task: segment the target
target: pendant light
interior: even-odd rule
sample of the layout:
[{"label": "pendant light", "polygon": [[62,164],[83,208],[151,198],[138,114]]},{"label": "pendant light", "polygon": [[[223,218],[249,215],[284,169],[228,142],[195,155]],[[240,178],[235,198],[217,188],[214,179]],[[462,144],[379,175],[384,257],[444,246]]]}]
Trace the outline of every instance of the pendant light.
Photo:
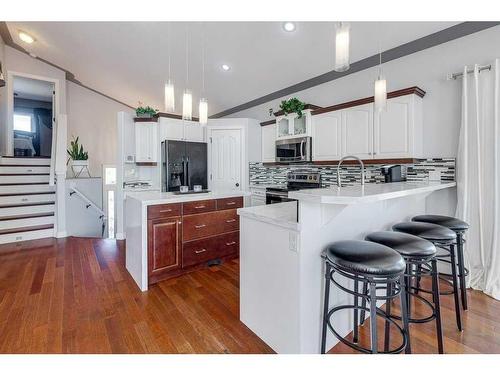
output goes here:
[{"label": "pendant light", "polygon": [[[192,121],[192,95],[190,90],[186,88],[183,94],[183,99],[182,120]],[[186,87],[188,86],[189,80],[189,56],[188,52],[189,48],[189,34],[188,25],[186,25]]]},{"label": "pendant light", "polygon": [[168,22],[167,27],[167,38],[168,48],[167,46],[168,54],[168,80],[164,87],[165,112],[170,113],[175,113],[175,94],[174,85],[171,79],[171,61],[170,38],[170,25]]},{"label": "pendant light", "polygon": [[386,109],[387,101],[387,84],[385,79],[382,74],[382,53],[380,44],[379,40],[379,72],[378,77],[374,84],[374,102],[376,111],[380,112]]},{"label": "pendant light", "polygon": [[336,27],[335,38],[335,65],[334,70],[338,72],[343,72],[348,70],[350,66],[349,58],[350,40],[350,28],[349,24],[344,22],[339,22]]},{"label": "pendant light", "polygon": [[207,99],[202,96],[205,94],[205,47],[204,34],[202,29],[202,93],[201,91],[202,97],[199,103],[199,121],[200,125],[206,125],[208,121],[208,103]]}]

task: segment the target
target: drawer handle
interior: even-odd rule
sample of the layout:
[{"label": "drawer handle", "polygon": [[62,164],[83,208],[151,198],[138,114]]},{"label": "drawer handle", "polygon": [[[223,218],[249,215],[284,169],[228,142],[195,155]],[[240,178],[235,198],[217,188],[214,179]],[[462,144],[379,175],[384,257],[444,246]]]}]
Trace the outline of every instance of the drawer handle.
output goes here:
[{"label": "drawer handle", "polygon": [[195,227],[196,229],[200,229],[207,226],[204,224],[200,224],[202,225],[196,225]]},{"label": "drawer handle", "polygon": [[196,250],[195,253],[198,254],[208,251],[206,249],[202,249],[200,250]]},{"label": "drawer handle", "polygon": [[233,201],[234,202],[229,202],[225,204],[227,205],[234,205],[237,203]]},{"label": "drawer handle", "polygon": [[163,209],[165,210],[160,210],[160,214],[161,213],[171,212],[173,210],[171,209]]},{"label": "drawer handle", "polygon": [[225,221],[227,222],[225,223],[231,223],[236,221],[236,219],[230,219]]},{"label": "drawer handle", "polygon": [[236,244],[236,242],[234,241],[230,242],[228,242],[227,241],[226,246],[230,246]]},{"label": "drawer handle", "polygon": [[205,205],[201,205],[199,206],[195,206],[195,209],[202,209],[206,207]]}]

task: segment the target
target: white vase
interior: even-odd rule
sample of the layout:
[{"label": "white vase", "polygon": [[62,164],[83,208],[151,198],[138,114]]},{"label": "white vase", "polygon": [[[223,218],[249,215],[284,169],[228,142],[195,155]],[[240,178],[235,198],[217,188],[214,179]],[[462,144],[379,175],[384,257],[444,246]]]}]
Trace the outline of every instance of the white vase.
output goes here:
[{"label": "white vase", "polygon": [[85,169],[87,172],[88,173],[89,160],[71,160],[71,166],[73,173],[75,177],[80,177],[80,176]]}]

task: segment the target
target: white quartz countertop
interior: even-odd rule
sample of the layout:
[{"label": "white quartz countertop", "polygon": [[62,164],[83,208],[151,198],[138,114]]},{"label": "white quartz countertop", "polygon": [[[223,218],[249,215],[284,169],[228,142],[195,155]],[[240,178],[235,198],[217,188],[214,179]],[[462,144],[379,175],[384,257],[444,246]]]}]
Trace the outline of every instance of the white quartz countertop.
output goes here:
[{"label": "white quartz countertop", "polygon": [[404,182],[375,184],[371,183],[363,185],[348,186],[340,188],[336,186],[328,188],[302,190],[289,192],[289,198],[316,203],[329,204],[342,204],[346,205],[360,203],[367,203],[419,194],[431,192],[456,186],[456,182],[448,182],[432,181],[430,182]]},{"label": "white quartz countertop", "polygon": [[239,208],[237,211],[240,216],[251,218],[288,229],[297,231],[300,229],[300,225],[297,221],[297,202],[284,202],[274,204]]},{"label": "white quartz countertop", "polygon": [[214,191],[206,193],[184,194],[175,194],[172,192],[144,191],[142,192],[127,192],[127,199],[134,199],[141,202],[144,206],[160,204],[176,203],[196,201],[200,200],[219,199],[252,195],[248,192],[240,191]]}]

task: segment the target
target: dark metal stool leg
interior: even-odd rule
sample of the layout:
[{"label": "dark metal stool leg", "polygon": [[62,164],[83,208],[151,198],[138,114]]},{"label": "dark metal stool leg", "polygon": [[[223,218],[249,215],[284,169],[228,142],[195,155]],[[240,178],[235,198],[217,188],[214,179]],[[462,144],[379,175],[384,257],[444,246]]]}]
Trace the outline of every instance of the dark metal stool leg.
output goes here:
[{"label": "dark metal stool leg", "polygon": [[407,307],[407,297],[405,294],[406,289],[405,278],[404,276],[400,276],[400,285],[401,291],[400,295],[401,311],[401,317],[404,331],[406,335],[407,345],[406,343],[405,354],[411,354],[410,332],[409,325],[409,315]]},{"label": "dark metal stool leg", "polygon": [[[358,303],[358,296],[354,294],[354,305],[355,307],[353,311],[354,311],[354,316],[353,323],[354,321],[353,334],[353,341],[354,343],[358,343],[359,334],[358,319],[358,315],[359,313],[357,307],[359,306]],[[354,280],[354,291],[357,295],[358,291],[358,284],[359,284],[358,280]]]},{"label": "dark metal stool leg", "polygon": [[[363,325],[366,319],[366,311],[364,310],[366,307],[366,298],[362,298],[362,307],[363,309],[361,311],[360,324]],[[368,294],[368,283],[364,282],[363,285],[362,294],[365,296],[369,295]]]},{"label": "dark metal stool leg", "polygon": [[325,354],[326,348],[326,337],[328,325],[327,326],[328,320],[329,294],[330,294],[330,280],[331,266],[326,262],[325,283],[324,305],[323,312],[323,326],[322,331],[321,350],[321,354]]},{"label": "dark metal stool leg", "polygon": [[467,293],[466,287],[465,270],[464,258],[463,249],[463,233],[457,233],[457,248],[458,272],[460,283],[460,287],[462,302],[462,306],[464,310],[468,310]]},{"label": "dark metal stool leg", "polygon": [[417,274],[420,276],[417,276],[416,281],[416,287],[415,294],[418,294],[421,284],[421,278],[420,274],[422,273],[422,266],[420,263],[417,267]]},{"label": "dark metal stool leg", "polygon": [[432,284],[433,299],[434,305],[434,309],[436,324],[436,331],[438,343],[438,350],[439,354],[444,354],[443,339],[441,319],[440,308],[439,283],[439,280],[437,266],[437,262],[435,258],[431,262]]},{"label": "dark metal stool leg", "polygon": [[405,293],[403,293],[406,299],[406,305],[408,312],[408,317],[410,320],[411,316],[411,293],[410,295],[412,283],[412,279],[409,275],[413,274],[412,273],[412,266],[411,264],[407,264],[406,268],[405,285],[405,289],[402,291]]},{"label": "dark metal stool leg", "polygon": [[377,304],[376,295],[376,284],[372,282],[370,284],[370,320],[371,342],[371,348],[372,354],[378,353],[377,344],[378,344],[377,339],[378,341],[377,332],[377,323],[376,316],[377,318],[376,309],[377,309],[376,302]]},{"label": "dark metal stool leg", "polygon": [[[390,324],[388,320],[386,320],[385,323],[385,330],[384,347],[384,351],[389,351],[390,343]],[[391,315],[391,305],[392,299],[387,299],[386,302],[386,315],[389,316]],[[390,296],[392,293],[392,283],[388,283],[387,288],[387,296]]]},{"label": "dark metal stool leg", "polygon": [[462,329],[461,310],[460,303],[460,298],[458,289],[457,266],[454,245],[450,245],[450,256],[453,284],[453,290],[455,305],[455,307],[457,326],[460,332]]}]

